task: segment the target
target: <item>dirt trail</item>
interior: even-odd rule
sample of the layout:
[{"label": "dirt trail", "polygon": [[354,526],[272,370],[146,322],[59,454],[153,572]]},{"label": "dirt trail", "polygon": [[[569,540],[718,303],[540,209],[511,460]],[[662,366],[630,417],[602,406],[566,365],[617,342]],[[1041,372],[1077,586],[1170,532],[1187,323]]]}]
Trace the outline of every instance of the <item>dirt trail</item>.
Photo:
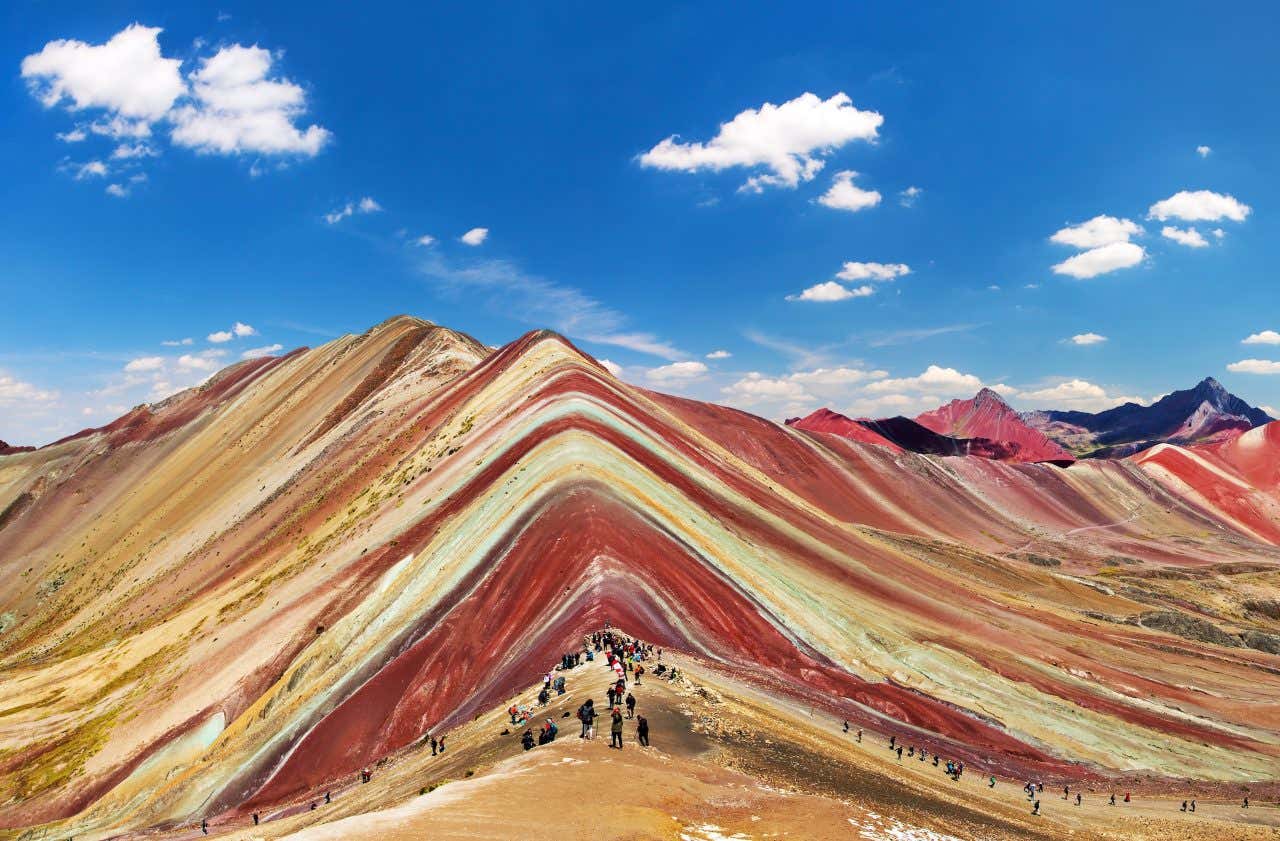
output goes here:
[{"label": "dirt trail", "polygon": [[[1179,798],[1142,797],[1127,805],[1108,808],[1104,791],[1087,792],[1081,808],[1060,799],[1061,790],[1041,793],[1041,815],[1033,818],[1020,781],[998,780],[994,790],[973,771],[955,783],[929,762],[897,761],[878,734],[866,732],[860,745],[836,723],[755,691],[686,657],[668,655],[688,677],[674,684],[650,675],[636,688],[637,712],[650,721],[652,748],[644,749],[635,741],[634,720],[625,721],[625,749],[609,749],[608,718],[600,718],[596,740],[582,741],[573,712],[589,696],[602,711],[610,673],[599,660],[567,672],[567,691],[539,710],[531,725],[551,717],[561,728],[556,742],[524,752],[518,743],[524,726],[511,726],[503,706],[448,734],[449,752],[434,758],[426,747],[408,751],[375,768],[373,782],[332,789],[333,801],[311,810],[306,800],[270,815],[261,827],[250,826],[247,815],[229,815],[211,822],[211,835],[240,839],[288,838],[296,841],[434,839],[669,839],[673,841],[719,841],[773,838],[938,840],[1031,838],[1280,839],[1280,808],[1258,802],[1246,814],[1235,804],[1200,802],[1195,816],[1178,813]],[[534,705],[538,686],[511,701]],[[176,837],[202,837],[195,828]]]}]

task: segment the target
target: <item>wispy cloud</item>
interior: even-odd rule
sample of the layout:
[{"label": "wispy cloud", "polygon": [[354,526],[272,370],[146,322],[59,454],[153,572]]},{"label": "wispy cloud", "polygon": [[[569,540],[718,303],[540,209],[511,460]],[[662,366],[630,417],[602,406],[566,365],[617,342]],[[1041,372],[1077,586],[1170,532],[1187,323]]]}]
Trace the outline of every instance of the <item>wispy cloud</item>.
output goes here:
[{"label": "wispy cloud", "polygon": [[943,335],[966,332],[971,331],[984,325],[980,323],[962,323],[929,328],[917,328],[903,329],[869,334],[864,337],[867,345],[871,347],[885,347],[912,343]]},{"label": "wispy cloud", "polygon": [[486,259],[456,263],[435,252],[430,252],[415,262],[418,272],[452,295],[481,297],[489,307],[529,324],[550,327],[568,336],[591,342],[624,348],[673,361],[684,359],[690,355],[652,333],[631,331],[625,315],[578,289],[526,272],[514,262],[500,259]]}]

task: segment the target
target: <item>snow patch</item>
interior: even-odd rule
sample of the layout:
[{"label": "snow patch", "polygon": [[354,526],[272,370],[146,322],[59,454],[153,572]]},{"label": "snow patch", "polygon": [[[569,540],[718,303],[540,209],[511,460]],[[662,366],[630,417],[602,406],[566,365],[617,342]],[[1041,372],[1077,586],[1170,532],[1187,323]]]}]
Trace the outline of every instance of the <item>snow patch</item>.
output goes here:
[{"label": "snow patch", "polygon": [[961,841],[954,836],[923,828],[910,826],[895,818],[884,817],[869,811],[861,822],[854,818],[848,818],[849,822],[859,833],[859,837],[871,841]]}]

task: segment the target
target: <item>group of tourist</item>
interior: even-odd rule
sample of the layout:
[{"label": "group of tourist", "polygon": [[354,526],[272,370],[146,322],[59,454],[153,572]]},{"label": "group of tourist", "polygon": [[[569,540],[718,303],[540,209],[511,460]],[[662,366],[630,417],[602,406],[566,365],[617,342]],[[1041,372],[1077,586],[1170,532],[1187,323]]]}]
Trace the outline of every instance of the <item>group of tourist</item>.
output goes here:
[{"label": "group of tourist", "polygon": [[[1024,785],[1023,790],[1032,806],[1031,815],[1040,815],[1040,800],[1038,795],[1045,789],[1042,782],[1029,781]],[[965,768],[963,761],[948,759],[945,763],[945,774],[956,781],[960,780]],[[930,753],[922,748],[918,750],[913,744],[905,747],[907,759],[918,757],[919,762],[927,762]],[[898,743],[896,735],[890,735],[888,743],[889,750],[897,756],[898,761],[902,762],[904,754],[904,746]],[[1180,811],[1194,813],[1196,809],[1196,800],[1182,801]],[[1069,785],[1064,785],[1061,800],[1071,801],[1071,790]],[[1074,806],[1081,806],[1083,802],[1083,794],[1077,790],[1074,795]],[[940,756],[935,752],[932,756],[932,766],[940,767]],[[1117,797],[1115,793],[1110,793],[1108,806],[1117,806]],[[997,781],[995,775],[989,775],[988,780],[988,787],[994,789]],[[1132,801],[1130,792],[1124,792],[1122,802],[1127,804]],[[1249,809],[1249,797],[1243,797],[1242,808]],[[858,743],[862,742],[863,731],[858,728],[856,739]],[[843,723],[843,732],[850,733],[849,723],[846,719]]]},{"label": "group of tourist", "polygon": [[[568,671],[582,664],[595,662],[597,654],[601,656],[614,678],[606,690],[611,748],[623,749],[624,721],[634,719],[636,723],[636,739],[641,746],[649,747],[649,722],[643,715],[637,715],[637,699],[633,691],[628,691],[628,678],[633,686],[638,687],[647,671],[645,663],[653,659],[659,660],[653,673],[673,681],[678,675],[661,662],[662,649],[619,633],[606,623],[603,630],[584,636],[582,650],[562,654],[559,670]],[[580,724],[580,738],[590,740],[595,738],[597,719],[601,717],[593,698],[587,698],[577,709],[576,716]],[[520,736],[524,751],[554,741],[559,728],[549,717],[539,729],[536,739],[530,727]],[[553,688],[558,696],[564,694],[565,678],[553,669],[547,673],[537,702],[543,707],[550,703],[550,693]],[[508,709],[512,724],[526,724],[532,716],[532,711],[517,703]]]}]

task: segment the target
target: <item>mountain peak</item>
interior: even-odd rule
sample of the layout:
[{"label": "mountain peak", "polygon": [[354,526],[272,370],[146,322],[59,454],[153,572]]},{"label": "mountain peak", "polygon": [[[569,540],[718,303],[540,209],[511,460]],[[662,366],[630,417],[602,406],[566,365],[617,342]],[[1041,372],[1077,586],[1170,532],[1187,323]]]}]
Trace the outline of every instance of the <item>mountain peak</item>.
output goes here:
[{"label": "mountain peak", "polygon": [[977,392],[972,401],[975,403],[993,402],[1008,408],[1008,404],[999,393],[988,387],[984,387]]}]

